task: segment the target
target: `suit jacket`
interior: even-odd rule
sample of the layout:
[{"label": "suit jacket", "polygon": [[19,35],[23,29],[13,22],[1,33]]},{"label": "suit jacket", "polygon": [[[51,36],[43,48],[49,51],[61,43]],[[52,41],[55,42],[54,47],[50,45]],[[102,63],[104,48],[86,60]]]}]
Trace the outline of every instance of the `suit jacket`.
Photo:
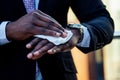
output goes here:
[{"label": "suit jacket", "polygon": [[[70,5],[77,17],[83,25],[87,27],[90,33],[91,38],[90,43],[90,47],[86,48],[87,47],[79,47],[77,46],[79,49],[85,53],[101,48],[107,44],[110,43],[113,37],[114,27],[113,21],[110,16],[108,12],[105,8],[105,7],[101,1],[102,0],[40,0],[39,9],[44,12],[48,14],[54,18],[61,24],[65,27],[67,24],[67,12]],[[26,56],[31,50],[26,49],[25,46],[32,38],[22,41],[13,41],[7,44],[3,45],[0,46],[0,80],[34,80],[35,78],[35,61],[29,60]],[[69,51],[65,53],[61,52],[63,53],[59,53],[52,55],[45,54],[47,55],[45,55],[41,58],[37,60],[39,64],[39,67],[40,69],[44,80],[77,80],[75,73],[77,72],[71,55]],[[14,21],[18,19],[27,13],[26,11],[23,3],[22,0],[0,0],[0,22],[5,21]]]}]

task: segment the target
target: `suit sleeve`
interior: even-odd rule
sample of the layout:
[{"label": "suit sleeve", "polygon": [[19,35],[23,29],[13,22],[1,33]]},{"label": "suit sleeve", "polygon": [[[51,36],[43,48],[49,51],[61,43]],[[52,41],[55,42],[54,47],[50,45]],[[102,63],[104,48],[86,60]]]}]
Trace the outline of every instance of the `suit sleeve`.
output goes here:
[{"label": "suit sleeve", "polygon": [[106,45],[110,43],[111,42],[113,38],[114,28],[114,24],[113,20],[110,15],[106,8],[106,7],[101,0],[72,0],[70,4],[73,11],[77,17],[79,19],[80,23],[86,27],[87,27],[88,30],[90,34],[91,39],[90,42],[90,46],[88,47],[78,47],[78,46],[76,47],[82,51],[82,52],[87,53],[91,51],[92,51],[102,48]]}]

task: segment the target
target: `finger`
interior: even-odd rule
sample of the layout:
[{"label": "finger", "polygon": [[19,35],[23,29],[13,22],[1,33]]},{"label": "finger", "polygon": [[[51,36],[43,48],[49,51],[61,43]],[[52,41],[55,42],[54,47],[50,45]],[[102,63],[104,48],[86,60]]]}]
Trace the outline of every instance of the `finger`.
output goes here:
[{"label": "finger", "polygon": [[28,48],[29,49],[34,47],[41,39],[40,38],[36,38],[34,39],[30,42],[27,44],[26,43],[26,48]]},{"label": "finger", "polygon": [[54,22],[60,26],[63,26],[59,24],[55,19],[50,16],[39,10],[37,10],[37,12],[43,15],[49,17],[47,18],[51,18]]},{"label": "finger", "polygon": [[[60,25],[58,23],[56,23],[57,21],[55,19],[53,20],[52,16],[51,18],[49,18],[40,14],[38,12],[34,12],[34,14],[36,14],[37,18],[41,21],[42,20],[43,22],[46,22],[46,25],[45,25],[46,27],[54,30],[62,34],[60,36],[63,37],[63,38],[67,36],[67,33],[66,30]],[[40,23],[37,23],[37,24],[40,24]],[[38,22],[38,21],[35,21]],[[36,19],[37,20],[37,19]],[[56,22],[55,21],[56,21]]]},{"label": "finger", "polygon": [[54,21],[54,18],[53,18],[40,10],[37,10],[38,13],[49,18],[52,18]]},{"label": "finger", "polygon": [[48,44],[40,50],[38,50],[32,54],[35,55],[30,58],[34,60],[40,58],[45,54],[46,54],[48,49],[47,49],[49,45],[49,48],[53,46],[53,44]]},{"label": "finger", "polygon": [[52,43],[49,43],[43,47],[42,48],[38,50],[33,53],[34,57],[31,59],[39,58],[43,56],[43,55],[47,53],[48,50],[54,46]]},{"label": "finger", "polygon": [[61,33],[59,33],[55,31],[51,30],[41,27],[34,27],[31,31],[30,33],[33,35],[39,35],[39,34],[52,36],[57,37],[61,36]]},{"label": "finger", "polygon": [[31,13],[32,15],[37,16],[35,17],[46,22],[49,22],[51,20],[49,18],[41,14],[40,14],[36,11],[35,11]]},{"label": "finger", "polygon": [[71,46],[67,43],[63,45],[56,46],[49,50],[48,51],[49,54],[54,54],[59,52],[63,52],[68,51],[71,49],[69,47]]},{"label": "finger", "polygon": [[[40,11],[35,11],[37,12],[32,12],[36,14],[36,15],[39,19],[49,23],[50,24],[58,28],[63,31],[64,31],[66,30],[62,27],[63,26],[59,24],[56,20],[51,17],[47,17],[49,16],[46,14],[43,15],[43,12],[42,15]],[[47,15],[47,16],[46,17],[46,15]]]},{"label": "finger", "polygon": [[42,53],[42,54],[38,56],[34,56],[30,59],[35,60],[36,60],[40,58],[45,54],[47,53]]},{"label": "finger", "polygon": [[39,10],[37,10],[38,13],[51,19],[53,20],[51,21],[53,21],[60,26],[63,26],[59,24],[55,19],[50,16]]},{"label": "finger", "polygon": [[[50,25],[52,24],[49,24],[40,20],[36,19],[33,20],[33,25],[30,25],[32,26],[28,28],[28,31],[29,33],[34,35],[39,34],[48,35],[52,36],[59,37],[59,36],[64,37],[63,35],[67,33],[63,33],[63,31],[62,31],[57,28],[53,26]],[[36,27],[36,25],[37,25],[37,26]],[[42,27],[39,27],[40,26]],[[49,33],[51,34],[48,34]],[[66,38],[66,35],[65,36]]]},{"label": "finger", "polygon": [[[34,53],[41,48],[46,44],[49,42],[47,40],[43,40],[39,42],[36,46],[27,56],[30,60],[31,59],[34,57]],[[37,55],[37,54],[36,53],[36,55]]]},{"label": "finger", "polygon": [[48,53],[46,52],[54,46],[54,44],[50,43],[49,43],[47,44],[43,47],[35,52],[34,51],[34,55],[40,55],[45,52],[46,53]]},{"label": "finger", "polygon": [[58,32],[62,34],[64,32],[58,28],[53,26],[53,25],[50,24],[52,23],[47,23],[43,21],[37,19],[32,22],[35,23],[36,26],[45,28],[51,30]]},{"label": "finger", "polygon": [[63,47],[57,46],[54,47],[48,50],[48,54],[54,54],[58,52],[61,52],[62,48]]}]

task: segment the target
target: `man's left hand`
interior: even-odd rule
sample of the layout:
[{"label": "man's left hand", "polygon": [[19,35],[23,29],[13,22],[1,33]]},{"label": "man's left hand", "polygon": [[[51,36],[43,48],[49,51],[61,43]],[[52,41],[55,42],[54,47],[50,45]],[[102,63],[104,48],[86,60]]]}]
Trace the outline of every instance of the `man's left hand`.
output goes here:
[{"label": "man's left hand", "polygon": [[66,43],[65,44],[57,45],[57,46],[47,40],[38,38],[33,39],[31,42],[26,45],[27,48],[30,49],[28,48],[33,48],[33,50],[26,56],[30,59],[31,59],[35,60],[41,57],[45,54],[47,53],[50,54],[54,54],[60,52],[64,52],[69,51],[74,47],[75,47],[80,37],[80,33],[78,29],[71,29],[71,30],[73,34],[73,35],[70,40]]}]

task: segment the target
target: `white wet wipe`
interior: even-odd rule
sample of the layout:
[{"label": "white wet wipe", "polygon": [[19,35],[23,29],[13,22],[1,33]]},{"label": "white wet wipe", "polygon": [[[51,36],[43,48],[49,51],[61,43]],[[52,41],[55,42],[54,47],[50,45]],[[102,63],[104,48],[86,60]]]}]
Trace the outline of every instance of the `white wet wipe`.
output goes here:
[{"label": "white wet wipe", "polygon": [[72,37],[73,33],[69,30],[66,30],[68,34],[67,33],[67,37],[64,38],[60,37],[55,37],[44,35],[35,35],[35,37],[42,38],[42,39],[46,39],[56,45],[58,45],[66,43],[68,41],[70,41],[68,40]]}]

